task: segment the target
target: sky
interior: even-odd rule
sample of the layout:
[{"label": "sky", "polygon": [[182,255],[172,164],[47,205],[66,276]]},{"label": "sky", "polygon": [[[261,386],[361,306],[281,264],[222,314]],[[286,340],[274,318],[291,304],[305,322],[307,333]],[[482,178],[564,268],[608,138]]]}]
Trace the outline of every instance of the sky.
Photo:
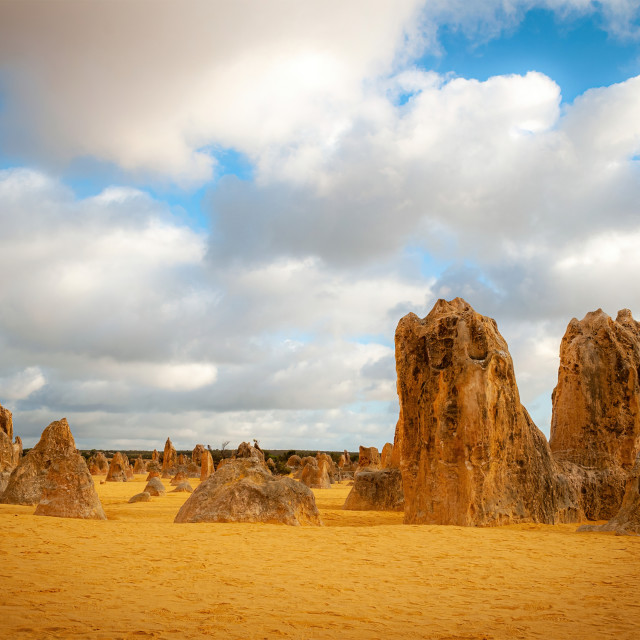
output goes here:
[{"label": "sky", "polygon": [[13,412],[15,432],[31,447],[49,422],[67,416],[78,448],[160,449],[168,436],[179,449],[256,439],[267,449],[355,450],[392,441],[398,414],[394,352],[394,328],[405,313],[427,314],[438,298],[463,297],[480,313],[494,318],[511,351],[522,402],[548,437],[552,391],[557,381],[559,344],[569,321],[599,307],[613,317],[622,307],[640,313],[640,0],[321,0],[145,2],[0,0],[0,404]]}]

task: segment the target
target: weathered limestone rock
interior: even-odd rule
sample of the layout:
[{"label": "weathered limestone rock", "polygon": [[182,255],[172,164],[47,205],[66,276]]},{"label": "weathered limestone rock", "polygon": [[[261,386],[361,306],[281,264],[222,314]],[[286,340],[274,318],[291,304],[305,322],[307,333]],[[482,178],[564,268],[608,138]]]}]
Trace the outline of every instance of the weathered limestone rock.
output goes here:
[{"label": "weathered limestone rock", "polygon": [[583,510],[589,519],[611,518],[619,509],[624,493],[627,476],[640,449],[640,324],[634,320],[627,309],[619,311],[615,321],[599,309],[589,313],[580,321],[572,319],[568,326],[560,347],[560,362],[557,385],[552,395],[553,407],[550,447],[563,472],[577,484]]},{"label": "weathered limestone rock", "polygon": [[179,511],[175,519],[176,523],[191,522],[257,522],[293,525],[322,525],[313,494],[308,487],[288,477],[273,477],[257,457],[239,457],[234,460],[230,460],[205,481],[198,486]]},{"label": "weathered limestone rock", "polygon": [[8,504],[14,504],[33,505],[38,504],[41,498],[48,470],[53,460],[73,456],[76,452],[75,443],[66,418],[59,421],[54,421],[45,428],[38,443],[21,459],[20,463],[11,473],[6,489],[0,498],[0,502]]},{"label": "weathered limestone rock", "polygon": [[358,471],[365,469],[381,469],[381,462],[380,455],[376,447],[366,447],[360,446],[359,449]]},{"label": "weathered limestone rock", "polygon": [[206,450],[203,444],[197,444],[194,448],[192,454],[192,462],[198,466],[201,466],[202,462],[202,458]]},{"label": "weathered limestone rock", "polygon": [[403,478],[406,524],[420,523],[487,526],[530,521],[547,523],[576,521],[582,516],[566,478],[559,478],[548,444],[521,404],[508,348],[494,321],[477,313],[461,298],[451,301],[439,300],[426,318],[422,319],[411,313],[400,320],[396,332],[397,385],[401,410],[394,449],[399,448],[399,463]]},{"label": "weathered limestone rock", "polygon": [[110,463],[107,475],[105,479],[108,482],[127,482],[129,478],[127,476],[127,467],[129,466],[125,458],[121,452],[116,452],[113,457]]},{"label": "weathered limestone rock", "polygon": [[181,453],[182,454],[178,454],[177,459],[177,465],[180,466],[185,466],[187,463],[187,459],[185,455]]},{"label": "weathered limestone rock", "polygon": [[193,492],[193,488],[188,481],[184,481],[184,482],[179,483],[172,492],[186,492],[191,493]]},{"label": "weathered limestone rock", "polygon": [[380,464],[382,469],[392,468],[393,446],[391,443],[386,443],[383,448],[380,456],[381,460]]},{"label": "weathered limestone rock", "polygon": [[234,459],[252,459],[266,468],[264,454],[261,449],[243,441],[239,446],[234,455]]},{"label": "weathered limestone rock", "polygon": [[109,462],[104,453],[100,451],[90,457],[87,463],[89,470],[92,475],[98,475],[107,474],[109,469]]},{"label": "weathered limestone rock", "polygon": [[130,498],[128,502],[131,503],[143,502],[147,502],[151,501],[151,496],[149,492],[145,491],[142,492],[137,494],[136,494]]},{"label": "weathered limestone rock", "polygon": [[158,449],[154,449],[154,450],[152,453],[152,462],[159,463],[160,461],[160,455],[157,450]]},{"label": "weathered limestone rock", "polygon": [[106,520],[106,516],[96,491],[92,477],[84,459],[80,454],[75,453],[53,459],[48,469],[42,492],[41,498],[33,515],[88,519]]},{"label": "weathered limestone rock", "polygon": [[164,449],[162,467],[162,477],[167,478],[175,474],[177,465],[177,453],[169,438],[167,438]]},{"label": "weathered limestone rock", "polygon": [[213,459],[210,452],[207,450],[203,452],[201,460],[201,472],[200,477],[201,481],[206,480],[214,471],[214,466]]},{"label": "weathered limestone rock", "polygon": [[286,464],[286,466],[290,468],[294,471],[299,469],[302,465],[302,461],[299,455],[293,454],[295,455],[290,456]]},{"label": "weathered limestone rock", "polygon": [[380,470],[360,470],[355,476],[353,486],[343,506],[347,510],[404,511],[404,504],[402,475],[399,469],[384,469]]},{"label": "weathered limestone rock", "polygon": [[635,465],[629,475],[626,485],[625,492],[621,506],[617,513],[613,518],[603,525],[584,525],[578,528],[578,532],[589,531],[612,531],[619,535],[640,535],[640,455],[638,455]]},{"label": "weathered limestone rock", "polygon": [[162,482],[159,477],[152,477],[147,483],[143,491],[148,493],[152,496],[156,496],[157,497],[166,495],[166,490]]},{"label": "weathered limestone rock", "polygon": [[133,471],[134,474],[142,474],[147,472],[146,468],[146,464],[144,460],[143,461],[142,456],[138,456],[134,462]]},{"label": "weathered limestone rock", "polygon": [[328,465],[327,461],[323,459],[319,460],[311,458],[302,469],[300,477],[300,481],[308,487],[311,488],[326,489],[331,488],[331,484],[328,472]]},{"label": "weathered limestone rock", "polygon": [[148,474],[146,480],[148,481],[152,479],[153,478],[159,478],[160,476],[160,471],[156,470],[150,470]]},{"label": "weathered limestone rock", "polygon": [[173,487],[174,486],[178,485],[184,482],[188,482],[188,478],[187,474],[182,471],[178,471],[172,479],[171,479],[170,483]]},{"label": "weathered limestone rock", "polygon": [[5,408],[0,405],[0,433],[4,433],[9,439],[11,442],[13,439],[13,429],[12,414],[9,410]]},{"label": "weathered limestone rock", "polygon": [[10,411],[4,408],[0,404],[0,493],[1,495],[8,483],[10,475],[17,465],[16,454],[12,441],[13,431],[12,415]]}]

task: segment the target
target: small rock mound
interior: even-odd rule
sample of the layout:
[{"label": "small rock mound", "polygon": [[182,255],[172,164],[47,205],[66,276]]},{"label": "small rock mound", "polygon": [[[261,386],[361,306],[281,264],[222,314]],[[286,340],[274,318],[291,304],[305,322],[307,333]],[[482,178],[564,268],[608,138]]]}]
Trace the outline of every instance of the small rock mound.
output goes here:
[{"label": "small rock mound", "polygon": [[182,471],[178,471],[175,475],[170,481],[171,486],[176,486],[182,483],[187,482],[188,482],[188,478],[187,474]]},{"label": "small rock mound", "polygon": [[155,496],[157,497],[166,495],[166,490],[162,482],[159,477],[152,477],[147,483],[145,487],[144,491],[149,493],[151,496]]},{"label": "small rock mound", "polygon": [[93,480],[85,461],[81,455],[75,453],[69,456],[60,457],[51,461],[46,477],[42,492],[42,496],[33,515],[72,518],[106,520],[106,516],[96,491]]},{"label": "small rock mound", "polygon": [[131,503],[143,502],[147,502],[151,501],[151,495],[148,491],[143,491],[143,492],[136,494],[130,498],[128,502]]},{"label": "small rock mound", "polygon": [[404,499],[401,473],[399,469],[385,469],[381,470],[362,470],[357,473],[351,490],[342,509],[349,510],[398,511],[404,511]]},{"label": "small rock mound", "polygon": [[179,483],[172,492],[186,492],[191,493],[193,492],[193,488],[188,481],[184,481],[184,482]]},{"label": "small rock mound", "polygon": [[196,522],[256,522],[293,525],[322,525],[313,494],[308,487],[290,478],[272,476],[257,456],[250,456],[230,460],[205,482],[201,483],[181,508],[175,519],[175,523]]},{"label": "small rock mound", "polygon": [[292,470],[296,470],[300,468],[302,465],[302,461],[299,455],[293,454],[295,455],[291,455],[287,461],[286,466],[292,469]]}]

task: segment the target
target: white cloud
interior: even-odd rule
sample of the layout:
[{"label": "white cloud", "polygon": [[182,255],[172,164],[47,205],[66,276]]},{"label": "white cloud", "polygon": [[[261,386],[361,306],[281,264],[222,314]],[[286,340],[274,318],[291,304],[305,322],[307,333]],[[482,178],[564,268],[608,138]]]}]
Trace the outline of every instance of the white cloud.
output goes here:
[{"label": "white cloud", "polygon": [[31,366],[10,376],[0,377],[0,397],[13,401],[25,399],[45,385],[46,381],[45,377],[39,367]]}]

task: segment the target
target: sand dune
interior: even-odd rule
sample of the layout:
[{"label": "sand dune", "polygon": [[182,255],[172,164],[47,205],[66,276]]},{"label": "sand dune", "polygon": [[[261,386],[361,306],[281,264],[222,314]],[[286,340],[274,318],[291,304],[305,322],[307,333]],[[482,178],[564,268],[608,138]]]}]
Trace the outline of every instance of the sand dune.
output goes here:
[{"label": "sand dune", "polygon": [[345,512],[340,509],[350,488],[342,485],[314,492],[326,526],[298,528],[273,525],[219,524],[173,524],[173,518],[189,494],[172,492],[149,503],[127,504],[128,498],[143,489],[144,476],[137,476],[134,482],[97,485],[109,521],[85,521],[32,516],[34,508],[0,505],[0,638],[8,638],[268,638],[435,638],[439,639],[522,638],[613,638],[635,640],[640,636],[640,539],[602,534],[575,534],[575,526],[520,525],[490,529],[402,525],[402,513]]}]

